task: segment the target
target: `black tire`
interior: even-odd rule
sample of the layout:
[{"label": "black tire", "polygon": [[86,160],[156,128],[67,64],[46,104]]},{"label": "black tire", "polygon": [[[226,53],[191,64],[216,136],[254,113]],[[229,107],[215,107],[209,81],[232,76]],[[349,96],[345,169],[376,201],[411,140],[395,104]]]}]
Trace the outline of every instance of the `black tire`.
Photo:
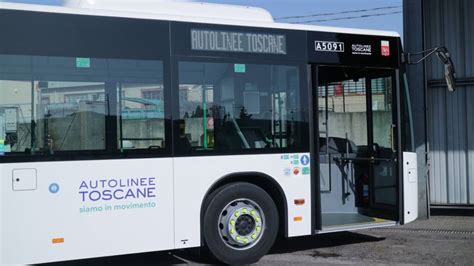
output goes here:
[{"label": "black tire", "polygon": [[[220,261],[227,264],[248,264],[256,262],[268,252],[273,245],[278,234],[279,220],[278,211],[275,204],[270,196],[261,188],[255,185],[242,182],[225,185],[210,194],[206,201],[202,230],[205,243],[211,253]],[[221,235],[220,230],[218,225],[222,210],[232,202],[239,199],[248,199],[259,205],[264,218],[264,225],[258,240],[251,247],[244,249],[236,249],[229,246]]]}]

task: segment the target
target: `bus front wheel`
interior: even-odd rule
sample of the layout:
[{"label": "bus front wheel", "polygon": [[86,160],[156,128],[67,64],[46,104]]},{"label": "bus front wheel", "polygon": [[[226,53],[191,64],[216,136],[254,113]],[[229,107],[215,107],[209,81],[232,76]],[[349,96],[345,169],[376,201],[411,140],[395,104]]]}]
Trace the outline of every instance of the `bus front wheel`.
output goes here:
[{"label": "bus front wheel", "polygon": [[256,262],[269,251],[275,241],[278,232],[279,220],[278,212],[275,203],[265,190],[253,184],[239,182],[226,185],[218,189],[209,195],[208,203],[204,214],[203,227],[204,240],[211,253],[219,260],[228,264],[246,264]]}]

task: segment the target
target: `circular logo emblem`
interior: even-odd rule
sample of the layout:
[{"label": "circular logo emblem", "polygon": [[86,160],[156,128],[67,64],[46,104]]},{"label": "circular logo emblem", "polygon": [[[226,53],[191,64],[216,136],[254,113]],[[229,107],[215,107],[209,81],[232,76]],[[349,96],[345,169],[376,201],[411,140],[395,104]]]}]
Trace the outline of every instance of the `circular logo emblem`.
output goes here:
[{"label": "circular logo emblem", "polygon": [[50,183],[49,190],[50,192],[54,194],[58,192],[59,190],[59,185],[56,183],[52,183],[51,185]]},{"label": "circular logo emblem", "polygon": [[310,160],[308,155],[303,155],[300,160],[301,164],[304,165],[304,166],[309,164]]}]

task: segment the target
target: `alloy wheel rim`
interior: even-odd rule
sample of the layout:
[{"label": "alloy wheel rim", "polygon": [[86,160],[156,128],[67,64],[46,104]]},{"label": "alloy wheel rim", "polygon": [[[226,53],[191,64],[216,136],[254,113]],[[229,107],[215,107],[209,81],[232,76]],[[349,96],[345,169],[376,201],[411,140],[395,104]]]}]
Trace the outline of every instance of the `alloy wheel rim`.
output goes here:
[{"label": "alloy wheel rim", "polygon": [[256,203],[248,199],[237,199],[226,205],[220,213],[218,221],[218,228],[221,238],[226,245],[234,249],[241,250],[249,249],[257,244],[261,240],[265,227],[265,219],[261,207]]}]

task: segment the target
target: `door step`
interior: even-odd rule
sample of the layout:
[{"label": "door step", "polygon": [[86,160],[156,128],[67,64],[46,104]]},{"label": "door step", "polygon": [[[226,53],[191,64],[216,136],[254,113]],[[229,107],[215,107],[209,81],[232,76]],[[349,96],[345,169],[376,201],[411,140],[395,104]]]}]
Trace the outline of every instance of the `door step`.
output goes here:
[{"label": "door step", "polygon": [[367,223],[355,224],[332,226],[325,227],[321,230],[316,230],[315,234],[330,233],[332,232],[349,231],[376,228],[394,226],[398,224],[397,222],[384,220],[385,221],[376,221]]}]

